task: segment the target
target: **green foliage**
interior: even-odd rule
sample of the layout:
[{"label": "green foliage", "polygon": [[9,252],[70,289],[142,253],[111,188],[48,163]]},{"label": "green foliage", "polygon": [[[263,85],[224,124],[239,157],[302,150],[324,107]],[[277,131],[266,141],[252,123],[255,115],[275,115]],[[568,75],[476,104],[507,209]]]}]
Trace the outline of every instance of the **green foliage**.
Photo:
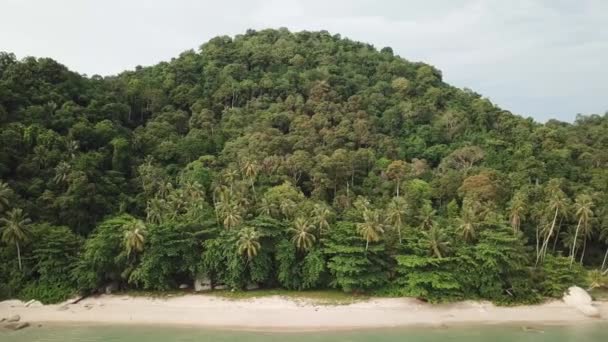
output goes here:
[{"label": "green foliage", "polygon": [[333,282],[333,286],[340,288],[346,292],[359,291],[363,291],[381,287],[387,283],[387,277],[386,266],[383,260],[384,249],[381,245],[373,244],[366,249],[365,242],[358,234],[355,224],[348,222],[339,222],[331,231],[323,251],[328,261],[327,267],[334,278]]},{"label": "green foliage", "polygon": [[198,260],[197,256],[200,255],[199,245],[191,232],[187,232],[187,227],[177,225],[167,224],[165,225],[153,225],[148,228],[146,247],[141,257],[141,262],[137,265],[129,276],[128,281],[146,290],[167,290],[179,287],[179,280],[191,280],[195,273]]},{"label": "green foliage", "polygon": [[580,266],[604,269],[608,232],[608,115],[580,115],[573,124],[552,120],[543,124],[511,114],[470,90],[455,88],[443,82],[440,70],[423,63],[414,63],[394,55],[389,48],[378,51],[372,46],[323,32],[291,32],[283,29],[247,32],[233,37],[218,37],[167,62],[103,78],[83,76],[50,59],[29,57],[18,61],[13,54],[0,54],[0,298],[36,296],[45,301],[57,301],[74,290],[93,292],[112,281],[124,289],[168,290],[202,275],[236,290],[252,284],[298,290],[331,286],[348,291],[418,296],[434,301],[481,298],[504,304],[539,301],[541,296],[557,296],[569,285],[581,283]]},{"label": "green foliage", "polygon": [[542,294],[549,297],[561,298],[564,294],[568,287],[576,285],[585,288],[587,287],[586,272],[580,265],[576,263],[571,266],[569,259],[565,257],[548,255],[538,273],[536,276],[538,280],[538,286]]}]

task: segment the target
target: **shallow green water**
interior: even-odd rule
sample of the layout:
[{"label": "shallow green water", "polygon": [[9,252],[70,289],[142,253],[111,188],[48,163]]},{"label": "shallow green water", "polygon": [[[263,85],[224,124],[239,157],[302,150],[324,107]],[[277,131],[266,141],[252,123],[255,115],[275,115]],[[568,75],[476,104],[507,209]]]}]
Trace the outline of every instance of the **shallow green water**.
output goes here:
[{"label": "shallow green water", "polygon": [[608,324],[586,324],[581,326],[559,327],[555,326],[535,327],[536,331],[524,331],[521,326],[422,328],[390,329],[340,332],[300,333],[275,333],[224,331],[204,329],[149,326],[62,326],[32,327],[25,330],[14,332],[0,331],[0,341],[5,342],[77,342],[115,342],[119,341],[130,342],[157,342],[242,341],[252,342],[263,341],[318,342],[322,341],[353,342],[365,341],[384,342],[400,341],[415,342],[449,341],[454,342],[476,342],[480,341],[503,342],[521,341],[582,342],[608,341]]}]

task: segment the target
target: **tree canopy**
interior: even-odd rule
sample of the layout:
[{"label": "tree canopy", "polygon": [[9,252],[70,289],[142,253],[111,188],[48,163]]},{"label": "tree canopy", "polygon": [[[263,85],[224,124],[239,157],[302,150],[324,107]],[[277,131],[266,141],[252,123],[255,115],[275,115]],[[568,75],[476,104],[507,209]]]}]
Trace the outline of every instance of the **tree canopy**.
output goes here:
[{"label": "tree canopy", "polygon": [[582,267],[606,269],[608,213],[608,115],[579,115],[573,124],[552,120],[544,124],[505,111],[473,91],[449,86],[435,67],[396,56],[391,51],[323,32],[279,30],[248,31],[235,37],[221,36],[166,62],[105,77],[80,75],[48,57],[17,60],[13,54],[0,52],[0,230],[0,297],[36,297],[55,302],[75,291],[94,291],[113,281],[123,288],[166,290],[205,276],[214,284],[243,289],[251,285],[297,289],[334,287],[347,291],[416,296],[433,300],[483,298],[501,302],[531,302],[559,294],[563,287],[582,282]]}]

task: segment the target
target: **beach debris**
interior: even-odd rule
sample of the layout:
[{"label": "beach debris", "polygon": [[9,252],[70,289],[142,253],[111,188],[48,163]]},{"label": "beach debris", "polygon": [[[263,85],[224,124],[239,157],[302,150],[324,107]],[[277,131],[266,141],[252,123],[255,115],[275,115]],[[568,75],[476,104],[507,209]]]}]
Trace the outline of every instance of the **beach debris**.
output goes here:
[{"label": "beach debris", "polygon": [[11,330],[20,330],[30,326],[30,324],[26,322],[14,322],[12,323],[11,323],[4,325],[5,328]]},{"label": "beach debris", "polygon": [[0,323],[4,323],[2,322],[6,321],[6,318],[2,317],[1,319],[0,317]]},{"label": "beach debris", "polygon": [[40,301],[32,299],[33,300],[29,300],[31,301],[26,302],[24,306],[27,307],[31,307],[33,308],[38,307],[42,307],[43,305]]},{"label": "beach debris", "polygon": [[571,286],[564,295],[563,298],[564,303],[576,309],[588,317],[592,317],[599,318],[601,315],[599,309],[593,306],[592,299],[590,295],[583,289],[577,286]]},{"label": "beach debris", "polygon": [[218,285],[213,288],[216,290],[226,290],[228,287],[225,285]]},{"label": "beach debris", "polygon": [[62,305],[58,307],[57,310],[60,311],[65,311],[69,309],[68,305]]},{"label": "beach debris", "polygon": [[188,289],[189,287],[189,285],[185,284],[181,284],[179,287],[179,289]]},{"label": "beach debris", "polygon": [[19,322],[21,318],[20,315],[14,315],[12,316],[11,316],[6,320],[8,323]]},{"label": "beach debris", "polygon": [[94,305],[90,303],[88,303],[84,305],[84,309],[85,308],[88,310],[92,309]]}]

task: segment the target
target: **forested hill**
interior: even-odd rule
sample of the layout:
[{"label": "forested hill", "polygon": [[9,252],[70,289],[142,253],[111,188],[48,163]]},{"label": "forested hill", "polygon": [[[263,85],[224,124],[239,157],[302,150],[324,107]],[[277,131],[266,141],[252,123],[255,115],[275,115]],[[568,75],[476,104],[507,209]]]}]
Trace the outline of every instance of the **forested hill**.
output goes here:
[{"label": "forested hill", "polygon": [[484,298],[504,302],[540,300],[541,296],[559,295],[564,286],[586,282],[581,264],[590,269],[603,269],[608,241],[608,115],[579,116],[574,124],[551,121],[543,125],[509,113],[474,92],[444,84],[440,70],[395,56],[390,48],[380,49],[324,32],[291,32],[281,29],[218,37],[170,61],[109,77],[83,76],[50,59],[29,57],[19,61],[11,54],[0,53],[0,204],[2,239],[0,246],[0,296],[58,300],[77,290],[91,291],[114,280],[123,288],[167,290],[201,277],[238,289],[254,282],[260,286],[299,289],[336,287],[344,290],[423,297],[433,300]]}]

